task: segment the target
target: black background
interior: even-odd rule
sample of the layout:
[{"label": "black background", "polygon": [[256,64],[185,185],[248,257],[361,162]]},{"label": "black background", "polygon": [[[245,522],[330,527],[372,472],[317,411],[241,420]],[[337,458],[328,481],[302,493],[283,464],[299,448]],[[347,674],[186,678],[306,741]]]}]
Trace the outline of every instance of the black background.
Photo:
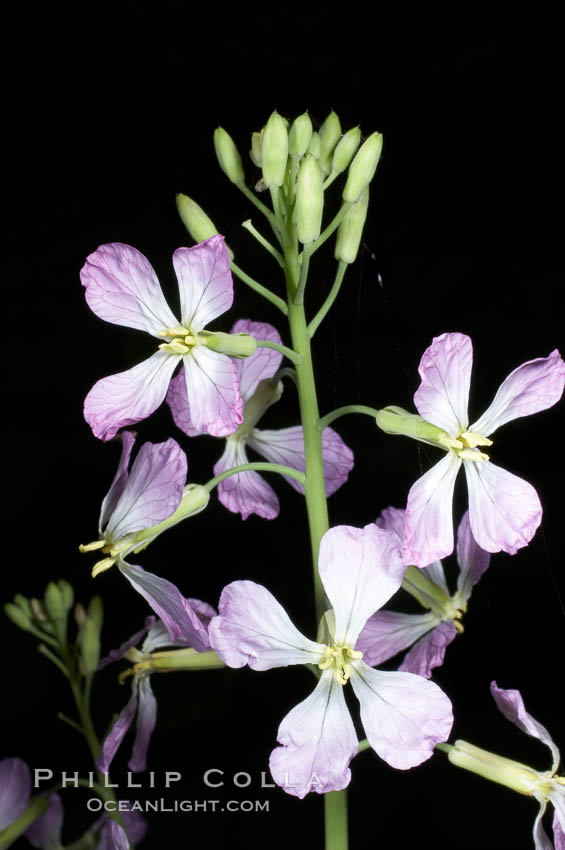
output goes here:
[{"label": "black background", "polygon": [[[506,374],[525,360],[549,354],[562,334],[561,198],[563,193],[559,47],[552,19],[495,20],[481,15],[410,18],[395,26],[324,9],[303,17],[258,8],[225,14],[216,7],[197,11],[181,3],[121,3],[117,8],[86,4],[77,16],[33,10],[8,26],[4,163],[9,225],[4,280],[4,408],[2,438],[7,483],[3,489],[4,602],[16,592],[40,596],[49,579],[65,577],[83,602],[98,591],[106,606],[105,650],[114,647],[139,628],[147,609],[115,569],[92,582],[90,557],[78,555],[77,544],[95,538],[99,505],[114,473],[120,447],[97,442],[82,419],[82,399],[96,379],[130,367],[150,352],[145,335],[99,321],[86,307],[78,274],[86,256],[103,242],[120,241],[137,246],[152,263],[174,308],[177,295],[170,255],[188,239],[175,211],[174,192],[186,191],[207,210],[234,250],[239,264],[276,290],[276,266],[262,256],[240,224],[256,212],[224,177],[215,161],[211,134],[219,123],[231,133],[243,154],[274,108],[290,119],[307,109],[316,125],[334,108],[345,130],[359,123],[365,134],[380,130],[385,138],[360,259],[348,274],[336,307],[314,340],[321,412],[346,403],[411,406],[420,356],[435,334],[457,330],[472,335],[475,353],[470,415],[481,414]],[[454,700],[456,719],[453,734],[546,770],[549,753],[505,722],[489,696],[489,681],[521,689],[528,708],[563,747],[563,663],[562,454],[563,412],[557,408],[504,427],[495,443],[495,461],[535,484],[544,505],[544,522],[530,546],[515,556],[497,555],[471,600],[465,633],[455,641],[435,679]],[[241,846],[322,846],[321,801],[315,794],[301,803],[280,791],[259,788],[280,720],[312,687],[308,671],[290,668],[260,674],[245,670],[152,677],[159,704],[159,725],[148,756],[158,790],[128,794],[194,800],[270,800],[270,813],[153,815],[144,847],[217,846],[228,838]],[[529,848],[536,803],[452,768],[441,754],[405,775],[386,766],[369,750],[354,761],[350,796],[352,849],[371,842],[410,847],[417,841],[440,847]],[[176,582],[185,595],[216,603],[225,583],[243,577],[266,583],[305,632],[313,629],[306,528],[302,500],[284,483],[275,482],[282,509],[276,522],[230,515],[213,499],[206,512],[172,531],[143,553],[141,565]],[[79,772],[91,770],[87,751],[75,733],[55,719],[58,710],[73,711],[62,680],[26,636],[2,618],[4,755],[20,755],[32,766]],[[436,458],[408,440],[384,438],[366,417],[346,417],[336,426],[357,457],[349,482],[331,499],[331,524],[366,525],[386,506],[403,504],[411,482]],[[189,480],[205,482],[223,448],[211,438],[184,439],[164,407],[139,427],[140,441],[177,438],[188,453]],[[117,668],[107,668],[95,690],[95,717],[101,732],[130,694],[117,684]],[[226,331],[239,316],[282,324],[275,309],[237,282],[235,305],[219,327]],[[65,792],[68,842],[89,822],[83,791]],[[314,310],[331,284],[334,262],[316,258],[308,294]],[[297,405],[291,384],[281,402],[265,419],[265,426],[297,423]],[[209,767],[225,770],[226,787],[207,790],[201,777]],[[181,770],[183,782],[168,794],[161,789],[163,770]],[[131,744],[127,739],[116,761],[116,775],[123,781]],[[240,770],[252,775],[250,788],[234,789],[230,778]],[[259,177],[244,155],[250,184]],[[463,511],[464,487],[455,506]]]}]

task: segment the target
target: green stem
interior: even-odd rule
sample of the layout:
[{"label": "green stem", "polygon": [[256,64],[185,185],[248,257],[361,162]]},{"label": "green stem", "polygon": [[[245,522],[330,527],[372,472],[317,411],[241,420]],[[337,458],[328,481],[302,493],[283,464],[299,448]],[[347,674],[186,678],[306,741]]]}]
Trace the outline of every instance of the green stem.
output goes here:
[{"label": "green stem", "polygon": [[344,275],[348,265],[340,260],[334,282],[330,291],[324,303],[308,326],[308,331],[311,338],[312,338],[317,329],[332,306],[340,290]]},{"label": "green stem", "polygon": [[281,267],[284,267],[284,261],[282,256],[278,250],[255,228],[250,219],[243,222],[242,226],[255,237],[255,238],[276,260]]},{"label": "green stem", "polygon": [[312,253],[314,253],[333,233],[337,228],[348,210],[352,205],[348,203],[344,203],[334,218],[312,245]]},{"label": "green stem", "polygon": [[310,259],[312,252],[312,244],[305,245],[302,254],[302,261],[300,271],[300,275],[294,298],[294,303],[298,305],[302,305],[304,301],[304,293],[308,275]]},{"label": "green stem", "polygon": [[283,314],[287,315],[288,311],[287,306],[283,299],[278,296],[267,288],[252,278],[232,261],[231,264],[231,270],[240,280],[248,285],[252,289],[276,306]]},{"label": "green stem", "polygon": [[38,646],[38,651],[46,657],[53,663],[54,663],[63,674],[67,678],[69,678],[69,673],[67,668],[56,655],[47,648],[43,643]]},{"label": "green stem", "polygon": [[318,428],[321,431],[335,420],[345,415],[355,413],[365,414],[375,418],[378,412],[377,410],[365,405],[359,405],[355,404],[341,407],[320,418],[318,422]]},{"label": "green stem", "polygon": [[305,474],[293,468],[282,465],[265,462],[251,462],[249,463],[236,466],[216,476],[204,485],[205,489],[210,492],[222,481],[226,478],[232,475],[247,471],[274,472],[291,477],[305,486],[306,478]]},{"label": "green stem", "polygon": [[292,349],[280,344],[271,341],[263,340],[256,340],[257,347],[263,347],[272,349],[278,351],[294,363],[295,365],[299,363],[302,356]]},{"label": "green stem", "polygon": [[347,811],[347,796],[345,791],[333,791],[325,794],[325,829],[326,841],[325,846],[326,850],[347,850],[348,846]]},{"label": "green stem", "polygon": [[255,207],[261,211],[263,215],[267,218],[277,236],[278,226],[276,219],[272,211],[243,183],[237,185],[241,192],[253,203]]}]

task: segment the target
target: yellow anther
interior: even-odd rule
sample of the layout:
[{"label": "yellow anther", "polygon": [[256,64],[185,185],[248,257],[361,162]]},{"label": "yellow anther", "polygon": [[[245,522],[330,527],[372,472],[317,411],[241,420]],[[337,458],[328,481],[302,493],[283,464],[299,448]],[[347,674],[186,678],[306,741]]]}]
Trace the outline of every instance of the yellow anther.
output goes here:
[{"label": "yellow anther", "polygon": [[101,549],[106,545],[106,540],[98,540],[87,544],[79,544],[79,551],[83,553]]},{"label": "yellow anther", "polygon": [[458,456],[463,460],[469,460],[475,462],[489,460],[489,456],[485,453],[469,448],[458,452]]},{"label": "yellow anther", "polygon": [[112,567],[115,562],[113,558],[105,558],[97,562],[94,566],[91,573],[92,577],[96,577],[100,573],[105,571]]},{"label": "yellow anther", "polygon": [[470,431],[464,431],[459,436],[467,448],[474,448],[478,446],[489,446],[493,444],[493,441],[479,434],[474,433]]},{"label": "yellow anther", "polygon": [[463,449],[463,444],[460,440],[451,438],[447,435],[440,434],[438,438],[438,442],[447,449],[452,449],[456,450]]},{"label": "yellow anther", "polygon": [[189,352],[189,347],[185,345],[181,342],[176,339],[172,341],[173,342],[160,344],[158,347],[159,349],[164,350],[170,353],[183,355]]},{"label": "yellow anther", "polygon": [[195,339],[197,338],[192,335],[189,334],[184,337],[184,344],[189,346],[193,346],[196,345],[197,340]]},{"label": "yellow anther", "polygon": [[346,648],[346,652],[348,656],[354,659],[362,659],[363,656],[363,652],[357,650],[347,649]]},{"label": "yellow anther", "polygon": [[457,633],[460,634],[464,632],[464,627],[460,620],[453,620],[454,625]]},{"label": "yellow anther", "polygon": [[168,336],[173,337],[179,337],[185,336],[189,334],[189,330],[181,326],[173,328],[167,328],[159,331],[158,336],[164,337]]}]

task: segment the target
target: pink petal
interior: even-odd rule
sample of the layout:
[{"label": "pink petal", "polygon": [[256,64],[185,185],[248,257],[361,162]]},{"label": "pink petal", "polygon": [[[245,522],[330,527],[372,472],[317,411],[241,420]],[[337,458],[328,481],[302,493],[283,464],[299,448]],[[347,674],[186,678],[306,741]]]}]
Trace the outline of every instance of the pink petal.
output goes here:
[{"label": "pink petal", "polygon": [[554,405],[561,397],[565,383],[565,364],[557,349],[545,358],[538,358],[527,362],[516,368],[501,384],[492,403],[478,421],[471,426],[470,431],[488,436],[508,421],[544,410]]},{"label": "pink petal", "polygon": [[[258,347],[252,356],[235,361],[239,375],[241,395],[245,403],[251,398],[261,380],[272,378],[280,367],[282,359],[282,354],[275,350],[263,347]],[[257,340],[269,341],[281,344],[282,342],[279,332],[271,324],[242,319],[235,323],[230,332],[235,333],[247,333]]]},{"label": "pink petal", "polygon": [[210,642],[212,646],[228,666],[238,668],[248,664],[253,670],[266,670],[275,667],[307,663],[318,664],[323,654],[324,647],[304,637],[294,626],[283,608],[266,588],[251,581],[236,581],[223,588],[219,604],[219,616],[213,619],[209,627]]},{"label": "pink petal", "polygon": [[189,329],[194,334],[206,327],[208,323],[228,310],[233,302],[233,281],[231,276],[229,255],[225,246],[223,236],[217,235],[190,248],[182,247],[176,250],[173,255],[173,264],[178,279],[181,307],[181,314],[183,326]]},{"label": "pink petal", "polygon": [[129,850],[130,846],[125,830],[119,824],[114,821],[109,820],[105,824],[101,833],[101,842],[98,847],[98,850]]},{"label": "pink petal", "polygon": [[453,438],[468,427],[468,402],[473,355],[471,339],[460,333],[445,333],[434,339],[430,347],[424,352],[419,367],[419,371],[422,381],[414,397],[415,405],[420,415],[427,421],[445,430]]},{"label": "pink petal", "polygon": [[453,529],[452,506],[454,483],[462,461],[450,451],[446,456],[415,482],[409,493],[405,518],[405,535],[403,551],[403,559],[405,563],[423,567],[450,554],[453,550]]},{"label": "pink petal", "polygon": [[99,521],[99,533],[103,537],[103,530],[106,526],[120,499],[126,486],[129,474],[128,469],[132,450],[135,443],[136,436],[133,432],[123,431],[121,437],[122,451],[117,470],[113,479],[109,490],[102,503]]},{"label": "pink petal", "polygon": [[121,744],[134,719],[137,708],[137,682],[134,682],[132,693],[128,702],[122,710],[103,743],[102,752],[100,756],[96,759],[96,768],[103,773],[107,773],[115,755]]},{"label": "pink petal", "polygon": [[[221,503],[230,511],[236,513],[241,513],[243,521],[252,513],[267,519],[272,519],[279,515],[279,502],[275,493],[268,483],[256,472],[250,471],[228,477],[218,485],[218,496]],[[248,461],[243,440],[231,437],[227,439],[226,446],[224,453],[214,467],[214,476],[222,472]]]},{"label": "pink petal", "polygon": [[433,668],[443,665],[446,649],[456,636],[456,631],[453,621],[440,623],[435,629],[424,636],[411,648],[398,668],[399,671],[414,673],[427,679],[431,677]]},{"label": "pink petal", "polygon": [[440,688],[432,682],[419,676],[408,673],[378,671],[368,666],[362,661],[352,663],[351,683],[361,705],[361,720],[371,747],[390,765],[399,769],[407,769],[421,763],[432,755],[436,743],[445,741],[449,735],[453,720],[450,701]]},{"label": "pink petal", "polygon": [[528,544],[541,522],[542,510],[538,495],[532,485],[520,478],[488,461],[477,462],[465,461],[464,465],[469,493],[469,517],[472,533],[479,546],[489,552],[497,552],[501,550],[514,555],[518,549]]},{"label": "pink petal", "polygon": [[151,615],[146,617],[144,627],[126,641],[116,650],[111,650],[108,655],[100,660],[98,667],[99,671],[109,664],[121,660],[126,651],[136,646],[155,624],[155,617]]},{"label": "pink petal", "polygon": [[142,445],[132,467],[129,478],[105,529],[105,535],[108,540],[118,541],[125,536],[157,524],[172,515],[181,502],[187,473],[187,463],[186,456],[176,441],[171,438],[165,442],[156,444],[147,442]]},{"label": "pink petal", "polygon": [[336,526],[325,533],[321,540],[319,558],[319,574],[336,618],[334,642],[340,645],[353,646],[370,616],[390,599],[400,586],[405,570],[400,555],[399,541],[396,535],[371,524],[361,529],[347,526]]},{"label": "pink petal", "polygon": [[281,722],[276,738],[282,746],[272,751],[270,759],[270,768],[274,781],[288,793],[303,799],[311,790],[319,794],[346,788],[351,778],[349,763],[358,752],[358,742],[354,727],[344,699],[343,688],[336,680],[332,670],[325,670],[322,675],[313,693],[294,708]]},{"label": "pink petal", "polygon": [[522,697],[519,691],[514,689],[503,689],[498,687],[497,683],[493,681],[490,685],[490,690],[498,708],[507,719],[528,735],[536,738],[546,745],[552,752],[553,761],[552,772],[556,771],[559,765],[560,756],[559,751],[546,728],[536,720],[526,711]]},{"label": "pink petal", "polygon": [[[561,808],[559,809],[556,807],[553,820],[553,829],[555,850],[565,850],[565,799]],[[557,805],[554,799],[554,805]]]},{"label": "pink petal", "polygon": [[543,825],[542,820],[547,805],[545,801],[540,801],[540,810],[537,815],[534,823],[533,834],[535,850],[554,850],[553,844],[548,837]]},{"label": "pink petal", "polygon": [[187,394],[185,372],[183,368],[170,382],[166,398],[166,401],[171,411],[175,423],[187,436],[192,437],[200,435],[202,431],[194,427],[190,414],[190,407]]},{"label": "pink petal", "polygon": [[125,326],[141,329],[157,337],[159,330],[177,326],[178,322],[170,310],[164,297],[159,282],[151,265],[145,257],[133,247],[120,243],[101,245],[95,252],[88,257],[80,275],[82,284],[86,289],[85,296],[88,304],[95,314],[106,321]]},{"label": "pink petal", "polygon": [[438,622],[437,616],[431,612],[419,615],[401,613],[389,611],[377,611],[367,622],[362,630],[354,647],[363,653],[363,661],[370,666],[375,666],[391,658],[417,641],[431,630],[435,629]]},{"label": "pink petal", "polygon": [[490,564],[490,554],[479,546],[472,534],[469,519],[468,510],[462,517],[457,534],[457,558],[460,568],[460,572],[457,584],[457,593],[461,601],[467,601],[470,597],[472,588],[479,580]]},{"label": "pink petal", "polygon": [[31,793],[31,774],[28,766],[21,758],[11,757],[0,760],[0,830],[2,830],[18,818],[26,807]]},{"label": "pink petal", "polygon": [[237,371],[232,360],[228,357],[211,350],[201,345],[196,345],[184,359],[184,373],[192,427],[201,432],[206,432],[214,436],[227,436],[235,431],[243,419],[243,401],[240,394]]},{"label": "pink petal", "polygon": [[64,813],[61,797],[56,793],[49,795],[48,805],[47,810],[40,817],[36,819],[24,833],[27,840],[32,846],[44,850],[61,847],[61,833]]},{"label": "pink petal", "polygon": [[[393,531],[400,538],[401,542],[404,540],[405,524],[405,510],[390,507],[382,511],[375,523],[380,527]],[[448,589],[443,568],[441,561],[436,561],[423,568],[424,573],[433,581],[447,591]]]},{"label": "pink petal", "polygon": [[151,688],[149,676],[143,676],[138,682],[138,703],[136,733],[132,754],[128,764],[129,769],[134,772],[140,772],[145,770],[147,765],[147,753],[150,740],[156,724],[157,712],[157,705],[155,697]]},{"label": "pink petal", "polygon": [[149,416],[162,402],[165,397],[170,379],[180,357],[158,349],[151,357],[129,370],[101,379],[92,388],[84,401],[84,416],[95,436],[105,441],[112,439],[120,428],[133,425]]}]

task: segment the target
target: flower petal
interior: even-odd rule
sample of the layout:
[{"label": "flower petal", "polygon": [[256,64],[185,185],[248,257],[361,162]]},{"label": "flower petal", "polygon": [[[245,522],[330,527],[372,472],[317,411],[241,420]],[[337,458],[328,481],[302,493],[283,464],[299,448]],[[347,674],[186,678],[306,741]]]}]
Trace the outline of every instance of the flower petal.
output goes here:
[{"label": "flower petal", "polygon": [[347,526],[338,526],[330,529],[322,537],[319,556],[319,575],[335,614],[335,627],[334,642],[339,645],[354,646],[369,617],[390,599],[400,586],[405,570],[401,560],[398,536],[380,528],[373,523],[361,529]]},{"label": "flower petal", "polygon": [[173,514],[181,502],[187,474],[187,462],[186,455],[175,440],[171,438],[165,442],[156,444],[147,442],[142,445],[134,462],[126,485],[105,529],[105,538],[116,542],[127,535],[158,524]]},{"label": "flower petal", "polygon": [[26,807],[31,793],[31,774],[28,766],[21,758],[11,757],[0,760],[0,830],[2,830],[18,818]]},{"label": "flower petal", "polygon": [[555,808],[553,823],[554,840],[555,844],[555,850],[565,850],[565,786],[561,784],[557,784],[555,780],[553,786],[549,791],[548,795]]},{"label": "flower petal", "polygon": [[200,652],[211,648],[206,627],[201,622],[197,615],[175,585],[169,581],[144,570],[138,566],[121,563],[118,567],[130,582],[136,591],[142,595],[161,619],[166,627],[173,642],[182,639],[191,647]]},{"label": "flower petal", "polygon": [[227,666],[238,668],[248,664],[253,670],[263,670],[295,664],[311,663],[319,664],[325,647],[304,637],[294,626],[283,608],[266,588],[251,581],[236,581],[223,588],[219,604],[219,616],[212,620],[209,627],[210,642]]},{"label": "flower petal", "polygon": [[435,629],[424,636],[411,648],[398,668],[399,671],[414,673],[427,679],[431,677],[433,669],[443,664],[446,649],[456,636],[456,631],[453,621],[440,623]]},{"label": "flower petal", "polygon": [[438,618],[432,611],[421,615],[401,613],[390,611],[377,611],[367,622],[360,634],[356,643],[355,648],[363,653],[363,661],[370,666],[375,666],[388,659],[410,646],[436,627],[438,623]]},{"label": "flower petal", "polygon": [[146,675],[139,680],[138,689],[138,706],[136,730],[136,735],[131,757],[128,763],[129,769],[134,772],[140,772],[146,770],[147,752],[150,740],[156,724],[157,712],[157,703],[150,684],[150,677]]},{"label": "flower petal", "polygon": [[422,381],[414,397],[414,402],[419,414],[427,421],[445,430],[453,438],[468,427],[468,404],[473,354],[471,341],[469,337],[460,333],[445,333],[435,338],[422,357],[419,367],[419,371]]},{"label": "flower petal", "polygon": [[185,373],[183,368],[170,382],[168,391],[166,397],[166,401],[171,411],[175,423],[187,436],[192,437],[200,435],[202,431],[194,427],[190,413],[190,407],[187,394]]},{"label": "flower petal", "polygon": [[[405,510],[391,507],[382,511],[376,521],[378,526],[392,531],[397,534],[401,542],[404,540],[405,526]],[[436,561],[421,569],[429,578],[448,592],[443,566],[441,561]]]},{"label": "flower petal", "polygon": [[554,850],[553,844],[548,837],[543,825],[542,821],[546,808],[547,804],[545,800],[539,800],[540,804],[540,809],[536,817],[534,824],[533,831],[534,844],[536,850]]},{"label": "flower petal", "polygon": [[518,549],[528,544],[541,522],[542,508],[536,491],[529,483],[488,461],[477,462],[465,461],[464,466],[467,480],[469,496],[469,518],[472,534],[480,547],[491,553],[502,550],[510,554],[515,554]]},{"label": "flower petal", "polygon": [[311,790],[319,794],[343,789],[349,784],[351,777],[349,763],[358,751],[358,742],[353,723],[344,699],[343,688],[337,681],[331,670],[325,670],[312,694],[290,711],[280,724],[276,739],[282,745],[271,752],[269,765],[274,781],[288,793],[303,799]]},{"label": "flower petal", "polygon": [[450,452],[414,483],[409,492],[405,520],[405,536],[403,550],[403,559],[405,563],[423,567],[450,554],[453,550],[453,529],[452,506],[454,483],[462,461],[454,453]]},{"label": "flower petal", "polygon": [[149,358],[131,369],[99,380],[88,393],[84,403],[84,416],[95,436],[104,441],[112,439],[120,428],[133,425],[149,416],[162,402],[165,397],[170,379],[181,357],[159,350]]},{"label": "flower petal", "polygon": [[101,835],[101,842],[98,847],[98,850],[129,850],[130,846],[125,830],[119,824],[114,821],[108,820],[104,826]]},{"label": "flower petal", "polygon": [[111,650],[107,656],[100,660],[98,667],[99,671],[108,665],[122,659],[126,651],[136,646],[149,630],[154,626],[156,617],[149,615],[145,620],[144,627],[126,641],[116,650]]},{"label": "flower petal", "polygon": [[473,587],[488,568],[490,563],[490,554],[479,546],[473,536],[469,520],[468,510],[462,517],[457,534],[457,558],[460,568],[457,585],[457,596],[463,603],[469,599]]},{"label": "flower petal", "polygon": [[494,680],[490,685],[490,690],[498,708],[507,719],[528,735],[537,738],[551,750],[553,759],[552,774],[558,769],[560,757],[559,751],[546,728],[536,720],[526,711],[522,697],[519,691],[514,689],[503,689],[499,687]]},{"label": "flower petal", "polygon": [[214,436],[227,436],[235,431],[243,419],[243,401],[240,394],[237,371],[232,360],[227,356],[211,350],[202,345],[197,345],[183,358],[186,388],[192,427],[201,432],[206,432]]},{"label": "flower petal", "polygon": [[132,691],[129,701],[122,710],[104,741],[101,754],[96,760],[97,769],[104,773],[108,773],[110,765],[125,736],[131,725],[135,716],[137,708],[138,680],[134,680]]},{"label": "flower petal", "polygon": [[25,832],[25,837],[32,846],[44,850],[50,850],[61,847],[61,834],[64,814],[62,800],[58,793],[54,793],[49,796],[47,809],[44,814],[37,818]]},{"label": "flower petal", "polygon": [[399,769],[407,769],[421,763],[432,755],[436,743],[445,741],[449,735],[453,720],[451,703],[441,689],[431,681],[410,673],[376,671],[359,660],[352,663],[351,683],[361,705],[361,720],[371,746],[388,764]]},{"label": "flower petal", "polygon": [[109,490],[102,503],[99,521],[99,534],[103,537],[103,530],[107,525],[123,493],[127,483],[129,475],[128,468],[132,450],[137,436],[133,432],[127,431],[123,431],[121,437],[122,451],[117,470],[113,479]]},{"label": "flower petal", "polygon": [[85,295],[88,305],[96,315],[106,321],[124,326],[141,329],[157,337],[159,330],[177,326],[178,322],[168,306],[153,268],[145,256],[133,247],[120,243],[104,244],[88,257],[80,275],[82,284],[86,290]]},{"label": "flower petal", "polygon": [[551,354],[544,358],[538,358],[527,362],[516,368],[503,382],[499,388],[492,403],[478,421],[471,426],[470,430],[487,437],[508,421],[544,410],[554,405],[561,397],[565,383],[565,364],[556,348]]},{"label": "flower petal", "polygon": [[[279,515],[279,501],[273,489],[257,472],[249,471],[228,477],[218,485],[218,497],[221,503],[232,512],[241,514],[244,520],[252,513],[267,519],[272,519]],[[214,467],[215,476],[235,466],[248,462],[243,440],[237,437],[228,437],[224,453]]]},{"label": "flower petal", "polygon": [[[236,365],[239,375],[241,395],[245,403],[251,398],[261,380],[272,378],[280,367],[282,359],[282,354],[275,350],[264,347],[258,347],[253,355],[236,361]],[[269,341],[281,344],[282,342],[279,332],[270,323],[256,322],[245,319],[240,319],[232,326],[231,333],[248,333],[257,340]]]},{"label": "flower petal", "polygon": [[181,314],[183,326],[189,329],[194,334],[203,329],[208,323],[228,310],[233,302],[233,282],[230,270],[230,261],[223,236],[215,235],[209,239],[192,247],[181,247],[173,253],[173,264],[178,279],[181,307]]}]

